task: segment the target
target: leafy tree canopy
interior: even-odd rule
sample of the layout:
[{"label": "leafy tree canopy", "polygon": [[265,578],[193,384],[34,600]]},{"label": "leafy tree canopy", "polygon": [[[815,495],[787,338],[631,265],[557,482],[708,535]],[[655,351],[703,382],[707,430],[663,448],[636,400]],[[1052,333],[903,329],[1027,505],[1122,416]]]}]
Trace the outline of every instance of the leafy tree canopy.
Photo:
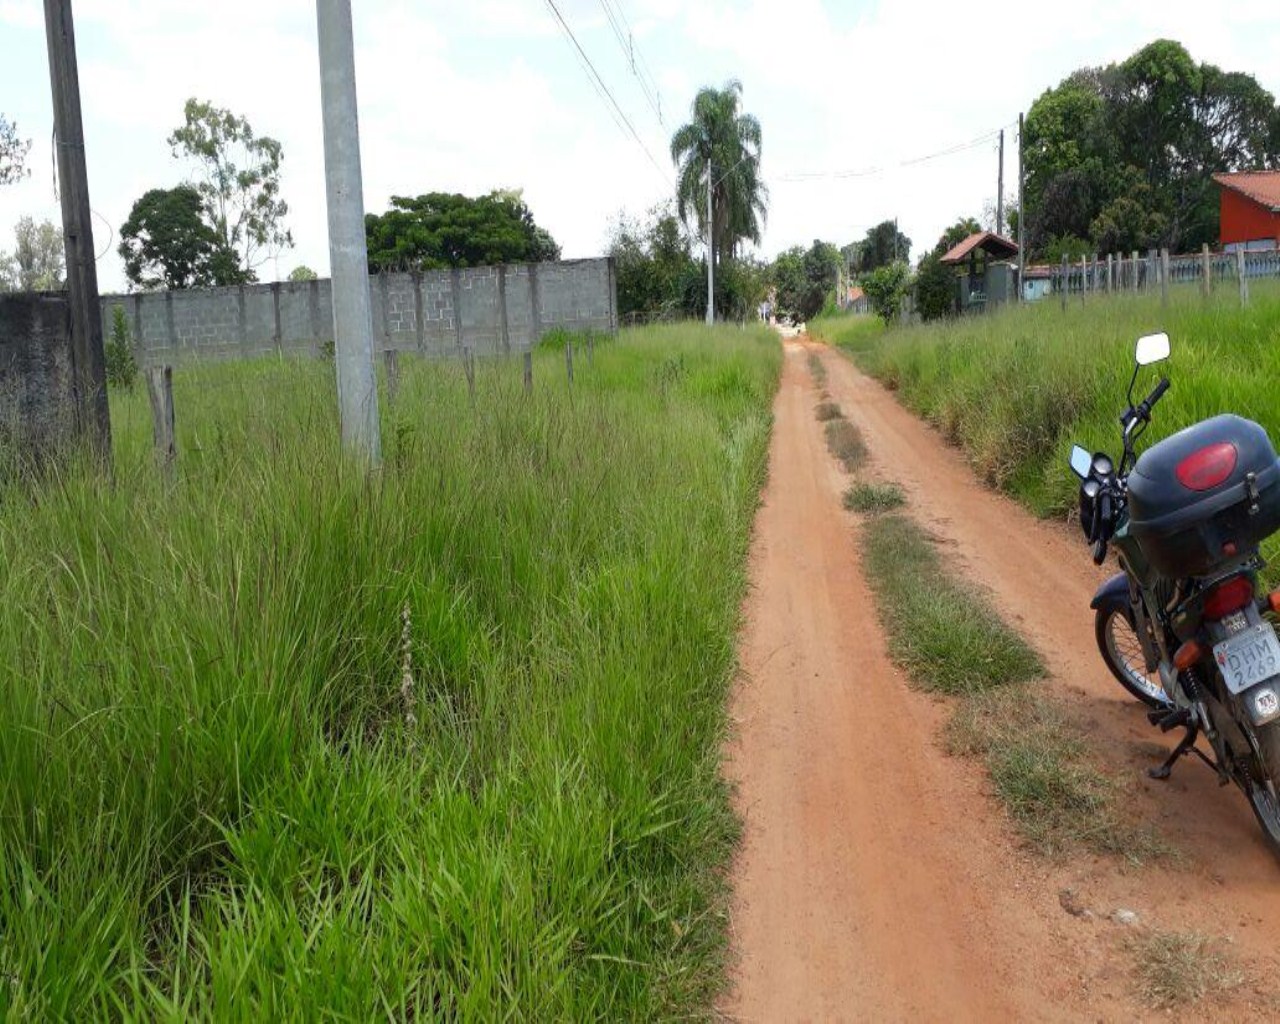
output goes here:
[{"label": "leafy tree canopy", "polygon": [[194,186],[203,199],[206,218],[227,252],[234,253],[240,267],[252,277],[257,267],[293,244],[291,232],[283,225],[289,206],[280,196],[280,167],[284,152],[278,140],[256,134],[247,119],[192,97],[184,105],[184,124],[167,139],[175,157],[185,156],[192,161],[200,174]]},{"label": "leafy tree canopy", "polygon": [[223,238],[205,218],[204,198],[194,185],[180,185],[172,189],[151,189],[136,201],[127,220],[121,228],[121,240],[118,251],[124,263],[126,276],[132,286],[147,289],[165,288],[176,289],[245,283],[253,278],[241,266],[236,254],[228,249]]},{"label": "leafy tree canopy", "polygon": [[20,218],[15,226],[15,247],[13,255],[17,289],[23,291],[53,291],[63,289],[65,282],[65,247],[62,231],[49,220],[36,223],[29,215]]},{"label": "leafy tree canopy", "polygon": [[893,220],[886,220],[870,229],[863,240],[854,246],[847,246],[842,252],[852,250],[855,259],[851,267],[855,273],[866,274],[880,267],[908,258],[911,246],[911,240],[897,229]]},{"label": "leafy tree canopy", "polygon": [[978,220],[972,217],[965,217],[959,219],[941,235],[932,252],[940,257],[957,244],[974,234],[983,230]]},{"label": "leafy tree canopy", "polygon": [[1027,247],[1034,256],[1048,257],[1055,241],[1071,236],[1096,251],[1162,246],[1185,251],[1218,239],[1218,201],[1213,172],[1280,167],[1280,105],[1252,76],[1196,63],[1179,42],[1158,39],[1119,64],[1080,70],[1037,99],[1028,113],[1025,128]]},{"label": "leafy tree canopy", "polygon": [[955,270],[941,262],[940,253],[936,251],[929,254],[921,261],[916,278],[916,293],[917,307],[922,319],[927,322],[951,315],[955,310],[957,290]]},{"label": "leafy tree canopy", "polygon": [[370,270],[425,270],[519,262],[553,261],[560,259],[560,249],[548,232],[538,226],[519,193],[497,191],[474,199],[460,194],[431,193],[414,197],[392,197],[391,208],[385,214],[365,216]]},{"label": "leafy tree canopy", "polygon": [[878,267],[861,278],[860,283],[873,309],[887,325],[896,319],[902,307],[910,279],[910,272],[906,263],[899,261]]},{"label": "leafy tree canopy", "polygon": [[807,322],[820,312],[836,287],[839,268],[843,262],[842,253],[833,245],[816,239],[810,248],[794,247],[779,255],[774,264],[773,274],[779,312]]},{"label": "leafy tree canopy", "polygon": [[299,265],[292,270],[288,276],[288,281],[301,282],[316,280],[317,276],[316,272],[306,265]]},{"label": "leafy tree canopy", "polygon": [[31,143],[18,135],[16,124],[7,120],[4,116],[0,114],[0,185],[12,183],[24,177],[27,173],[25,162]]},{"label": "leafy tree canopy", "polygon": [[[652,208],[643,222],[620,214],[611,229],[608,253],[615,261],[619,311],[622,316],[671,314],[696,311],[686,308],[688,293],[697,290],[696,280],[705,276],[705,271],[691,255],[691,242],[680,221],[669,205]],[[700,290],[705,298],[705,283]]]}]

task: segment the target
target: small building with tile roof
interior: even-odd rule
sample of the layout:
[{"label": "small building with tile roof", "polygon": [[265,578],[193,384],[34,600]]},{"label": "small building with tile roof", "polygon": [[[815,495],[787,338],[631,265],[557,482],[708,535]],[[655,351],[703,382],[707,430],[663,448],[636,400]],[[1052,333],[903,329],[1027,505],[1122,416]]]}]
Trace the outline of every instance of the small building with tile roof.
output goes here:
[{"label": "small building with tile roof", "polygon": [[1213,174],[1213,179],[1220,187],[1220,246],[1224,251],[1274,249],[1280,247],[1280,170]]}]

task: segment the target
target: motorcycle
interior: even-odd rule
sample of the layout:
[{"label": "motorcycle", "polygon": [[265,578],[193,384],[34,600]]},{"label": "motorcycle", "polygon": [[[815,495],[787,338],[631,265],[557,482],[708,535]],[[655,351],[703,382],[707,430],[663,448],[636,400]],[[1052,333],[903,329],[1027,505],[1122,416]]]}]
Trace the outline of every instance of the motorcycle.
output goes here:
[{"label": "motorcycle", "polygon": [[[1080,479],[1080,523],[1099,566],[1113,548],[1121,571],[1101,586],[1093,599],[1096,641],[1105,664],[1127,691],[1148,707],[1148,720],[1165,732],[1181,728],[1184,736],[1162,764],[1148,774],[1166,780],[1181,757],[1194,754],[1218,774],[1222,786],[1234,781],[1247,798],[1271,850],[1280,858],[1280,642],[1268,616],[1280,612],[1280,591],[1260,593],[1261,543],[1280,528],[1280,462],[1263,427],[1230,413],[1203,420],[1156,443],[1138,455],[1135,448],[1171,382],[1164,376],[1141,402],[1134,403],[1134,389],[1143,368],[1167,359],[1171,348],[1166,333],[1139,338],[1125,411],[1120,418],[1123,448],[1118,466],[1108,455],[1073,446],[1070,467]],[[1213,756],[1196,745],[1203,734]]]}]

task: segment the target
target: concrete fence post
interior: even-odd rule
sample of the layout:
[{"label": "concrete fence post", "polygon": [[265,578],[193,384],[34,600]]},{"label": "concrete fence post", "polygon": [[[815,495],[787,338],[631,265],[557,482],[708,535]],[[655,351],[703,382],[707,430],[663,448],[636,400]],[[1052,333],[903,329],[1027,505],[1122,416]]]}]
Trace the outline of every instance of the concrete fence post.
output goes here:
[{"label": "concrete fence post", "polygon": [[1109,295],[1115,291],[1114,271],[1114,254],[1108,252],[1107,257],[1107,283],[1106,288]]},{"label": "concrete fence post", "polygon": [[1069,274],[1068,257],[1064,254],[1061,261],[1061,267],[1059,280],[1061,285],[1061,308],[1065,312],[1067,308],[1069,287]]},{"label": "concrete fence post", "polygon": [[475,372],[473,356],[469,345],[462,348],[462,358],[464,371],[466,378],[470,403],[474,409],[475,403]]},{"label": "concrete fence post", "polygon": [[1170,280],[1170,254],[1168,248],[1162,248],[1160,254],[1160,263],[1161,301],[1163,306],[1167,306]]},{"label": "concrete fence post", "polygon": [[1131,283],[1132,289],[1136,294],[1140,289],[1139,250],[1132,250],[1132,279]]},{"label": "concrete fence post", "polygon": [[400,379],[400,370],[397,351],[392,348],[386,348],[383,353],[387,382],[388,403],[394,405],[397,398]]},{"label": "concrete fence post", "polygon": [[1245,252],[1242,246],[1236,250],[1237,273],[1238,277],[1241,306],[1246,307],[1249,303],[1249,297],[1248,282],[1246,272]]},{"label": "concrete fence post", "polygon": [[1201,284],[1202,295],[1206,298],[1210,297],[1212,289],[1212,272],[1210,254],[1210,249],[1208,243],[1203,243],[1201,253],[1201,275],[1202,279]]},{"label": "concrete fence post", "polygon": [[565,354],[568,383],[572,386],[574,379],[573,356],[573,346],[572,337],[566,339],[565,350]]},{"label": "concrete fence post", "polygon": [[175,414],[172,387],[172,367],[168,365],[147,367],[146,376],[153,422],[154,447],[163,469],[169,471],[176,458]]},{"label": "concrete fence post", "polygon": [[1081,298],[1083,303],[1089,290],[1089,285],[1088,262],[1087,257],[1082,255],[1081,260]]}]

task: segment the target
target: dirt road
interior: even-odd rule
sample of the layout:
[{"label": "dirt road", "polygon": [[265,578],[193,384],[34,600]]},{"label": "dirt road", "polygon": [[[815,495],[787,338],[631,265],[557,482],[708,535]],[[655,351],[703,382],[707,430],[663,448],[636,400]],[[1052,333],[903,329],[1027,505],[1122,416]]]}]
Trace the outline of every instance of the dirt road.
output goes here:
[{"label": "dirt road", "polygon": [[[891,665],[860,570],[855,521],[839,508],[848,479],[828,456],[814,412],[818,391],[805,364],[807,350],[818,352],[828,370],[827,390],[866,435],[876,475],[902,483],[916,516],[939,536],[957,567],[988,587],[1002,612],[1045,656],[1056,692],[1134,776],[1153,762],[1153,730],[1105,672],[1092,649],[1090,599],[1099,577],[1075,537],[982,488],[957,452],[841,356],[804,339],[788,342],[766,492],[756,526],[741,654],[743,673],[734,697],[735,736],[727,752],[727,772],[736,783],[746,838],[735,871],[731,927],[738,964],[724,1013],[741,1021],[860,1020],[1131,1020],[1148,1014],[1135,998],[1125,946],[1126,929],[1106,917],[1117,907],[1136,910],[1143,927],[1200,931],[1234,941],[1249,967],[1274,972],[1273,950],[1280,939],[1280,873],[1252,831],[1256,828],[1244,800],[1187,761],[1168,783],[1135,786],[1136,814],[1154,822],[1186,856],[1172,867],[1132,869],[1116,858],[1080,857],[1052,864],[1021,851],[978,766],[942,754],[936,738],[949,711],[945,702],[913,691]],[[1276,1006],[1262,991],[1247,987],[1221,1009],[1234,1019],[1266,1019]],[[1092,916],[1069,916],[1058,901],[1065,887],[1076,890]]]}]

